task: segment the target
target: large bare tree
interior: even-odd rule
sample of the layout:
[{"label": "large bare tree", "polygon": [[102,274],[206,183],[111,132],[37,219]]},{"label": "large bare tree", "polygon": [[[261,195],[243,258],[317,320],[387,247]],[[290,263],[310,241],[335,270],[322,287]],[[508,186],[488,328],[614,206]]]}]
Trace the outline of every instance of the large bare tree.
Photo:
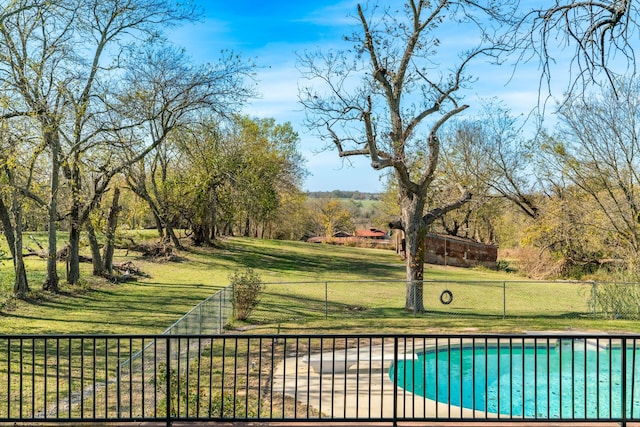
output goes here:
[{"label": "large bare tree", "polygon": [[[552,75],[564,74],[568,79],[567,92],[582,92],[585,87],[606,82],[613,87],[617,96],[616,79],[622,75],[636,74],[635,50],[640,46],[638,39],[640,10],[637,2],[630,0],[551,0],[536,3],[528,10],[521,10],[511,33],[521,60],[536,57],[541,63],[541,83],[549,88]],[[571,49],[569,70],[565,67],[559,69],[554,65],[561,55],[566,55]]]},{"label": "large bare tree", "polygon": [[[367,156],[375,170],[389,170],[397,182],[401,216],[391,223],[391,227],[404,230],[406,238],[406,275],[407,282],[405,310],[424,312],[422,296],[426,233],[432,223],[444,214],[465,204],[472,196],[464,188],[447,202],[437,206],[427,206],[427,197],[437,172],[440,147],[438,132],[447,121],[469,107],[461,101],[461,89],[473,79],[467,75],[467,69],[472,60],[497,48],[495,35],[487,32],[496,20],[502,20],[503,9],[494,5],[485,8],[474,2],[441,0],[434,2],[419,0],[410,0],[400,7],[357,6],[358,30],[344,39],[353,47],[339,52],[311,52],[300,57],[300,67],[309,84],[300,90],[300,97],[308,115],[308,123],[337,150],[340,157]],[[454,40],[440,31],[450,29],[451,24],[463,28],[472,45],[463,47],[458,58],[450,55]],[[419,157],[427,161],[415,161]]]},{"label": "large bare tree", "polygon": [[166,0],[57,0],[53,1],[19,0],[11,3],[1,10],[3,18],[0,27],[0,81],[5,89],[5,97],[10,100],[4,116],[12,115],[18,117],[28,113],[38,125],[39,133],[50,159],[49,192],[45,206],[48,211],[49,252],[46,278],[42,288],[56,292],[58,288],[56,232],[61,215],[58,200],[65,188],[61,177],[66,178],[70,191],[70,206],[68,215],[64,215],[70,224],[67,282],[76,283],[79,278],[78,251],[81,226],[106,190],[110,179],[117,171],[110,163],[110,156],[101,156],[107,163],[94,168],[91,180],[92,194],[85,195],[83,185],[89,178],[88,158],[95,152],[108,152],[117,149],[105,133],[110,127],[109,96],[105,91],[108,82],[116,81],[122,73],[121,64],[131,44],[155,39],[163,27],[194,17],[193,5]]},{"label": "large bare tree", "polygon": [[82,226],[107,189],[111,178],[123,166],[110,164],[112,157],[101,156],[106,162],[93,169],[102,172],[93,174],[92,192],[89,196],[83,192],[83,181],[89,178],[85,159],[93,151],[108,152],[117,148],[110,144],[110,139],[101,135],[114,126],[106,118],[109,107],[106,82],[115,80],[122,71],[120,58],[130,52],[132,40],[154,37],[161,29],[195,17],[193,6],[165,0],[91,0],[79,2],[76,13],[69,18],[68,25],[74,29],[74,35],[67,47],[82,54],[65,58],[68,64],[75,66],[72,81],[64,88],[69,109],[66,124],[62,129],[64,154],[63,171],[71,192],[71,206],[68,216],[70,228],[67,262],[68,266],[67,283],[76,284],[80,277],[79,260],[79,243]]}]

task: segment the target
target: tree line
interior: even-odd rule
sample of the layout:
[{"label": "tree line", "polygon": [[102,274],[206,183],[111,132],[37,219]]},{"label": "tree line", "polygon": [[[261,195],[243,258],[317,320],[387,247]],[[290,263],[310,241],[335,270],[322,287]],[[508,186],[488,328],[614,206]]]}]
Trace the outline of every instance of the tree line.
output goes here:
[{"label": "tree line", "polygon": [[640,85],[633,79],[618,79],[615,87],[605,86],[588,94],[570,94],[559,104],[556,115],[557,121],[552,128],[524,130],[522,118],[512,115],[510,111],[499,103],[489,102],[480,116],[452,121],[441,133],[442,152],[441,173],[434,184],[427,206],[438,206],[450,197],[452,182],[464,186],[474,197],[463,206],[440,217],[432,226],[437,231],[471,238],[488,243],[496,243],[505,248],[521,248],[521,267],[532,276],[558,278],[582,278],[603,268],[609,278],[635,280],[639,277],[640,199],[640,145],[640,109]]},{"label": "tree line", "polygon": [[241,115],[242,106],[255,95],[255,64],[230,51],[223,52],[216,63],[195,65],[183,50],[168,43],[161,30],[199,18],[191,4],[166,0],[17,0],[3,3],[0,9],[0,138],[0,219],[15,271],[14,294],[23,299],[29,290],[24,260],[24,231],[38,229],[48,231],[45,253],[47,268],[42,290],[59,291],[58,265],[59,261],[58,230],[65,229],[69,237],[64,248],[68,283],[75,284],[80,280],[80,237],[86,235],[91,248],[94,275],[112,275],[115,232],[123,201],[134,201],[139,207],[128,203],[128,210],[147,212],[161,239],[181,247],[174,228],[186,228],[195,244],[208,244],[219,228],[229,228],[241,221],[247,234],[252,226],[277,223],[276,214],[286,199],[298,199],[304,170],[297,146],[300,139],[289,123],[279,124],[272,119],[254,119]]},{"label": "tree line", "polygon": [[[475,2],[409,0],[403,6],[366,3],[356,7],[354,34],[346,35],[343,51],[306,52],[299,57],[301,102],[307,113],[307,125],[343,157],[367,155],[373,168],[387,174],[390,186],[372,226],[382,221],[407,235],[407,310],[421,312],[425,235],[434,229],[487,242],[535,247],[537,260],[546,254],[562,265],[558,274],[606,259],[622,261],[628,272],[637,273],[640,254],[637,105],[640,94],[629,68],[620,73],[608,60],[617,54],[633,62],[634,42],[627,35],[636,30],[637,7],[631,2],[559,2],[522,11],[517,1],[485,6]],[[296,240],[310,231],[319,234],[354,225],[347,209],[334,200],[307,201],[300,187],[306,171],[298,149],[299,137],[290,124],[243,116],[241,107],[255,95],[255,64],[230,51],[223,53],[215,64],[197,65],[163,37],[162,29],[198,18],[194,7],[168,0],[12,0],[0,8],[0,171],[0,219],[13,263],[15,296],[24,297],[29,289],[23,258],[25,230],[47,230],[47,270],[43,290],[59,290],[57,231],[68,230],[66,282],[79,283],[80,235],[88,236],[95,275],[112,275],[114,241],[119,219],[132,227],[143,225],[156,228],[160,241],[179,247],[183,244],[176,230],[186,230],[194,245],[208,245],[221,233]],[[558,126],[526,136],[518,119],[498,103],[488,102],[480,117],[466,117],[465,91],[476,82],[468,72],[470,64],[482,57],[504,64],[506,54],[541,60],[541,86],[551,78],[555,43],[576,48],[572,84],[557,106]],[[452,61],[446,32],[452,24],[473,32],[477,40]]]}]

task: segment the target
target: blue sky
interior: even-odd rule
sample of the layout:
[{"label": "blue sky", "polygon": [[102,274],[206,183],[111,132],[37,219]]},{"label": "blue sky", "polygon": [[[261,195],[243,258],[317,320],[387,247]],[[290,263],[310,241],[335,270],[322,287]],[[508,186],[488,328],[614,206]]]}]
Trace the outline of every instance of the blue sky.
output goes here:
[{"label": "blue sky", "polygon": [[[170,41],[185,48],[195,62],[215,62],[223,49],[230,49],[247,58],[254,58],[260,67],[258,71],[258,87],[261,97],[246,107],[245,113],[258,117],[273,117],[279,122],[290,122],[301,137],[301,150],[307,161],[306,166],[310,173],[302,187],[308,191],[354,190],[365,192],[377,192],[383,189],[380,173],[372,170],[365,158],[350,159],[351,165],[340,159],[335,152],[319,151],[323,146],[302,124],[303,114],[297,96],[299,72],[296,68],[296,51],[344,47],[342,36],[349,33],[355,22],[352,17],[356,10],[357,1],[345,0],[286,1],[282,0],[240,0],[220,1],[194,0],[204,9],[205,15],[200,22],[183,26],[169,33]],[[479,64],[476,73],[479,80],[467,94],[466,102],[478,107],[482,98],[498,97],[517,114],[530,112],[537,103],[539,70],[534,67],[520,69],[511,79],[512,70],[507,67],[500,69]],[[464,34],[455,34],[450,41],[464,44]]]}]

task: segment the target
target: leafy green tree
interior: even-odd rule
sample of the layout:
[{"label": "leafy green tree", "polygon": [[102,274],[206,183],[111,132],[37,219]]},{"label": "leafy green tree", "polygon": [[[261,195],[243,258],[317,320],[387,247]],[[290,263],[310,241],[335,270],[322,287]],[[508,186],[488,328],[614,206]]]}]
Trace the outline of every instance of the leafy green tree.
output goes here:
[{"label": "leafy green tree", "polygon": [[336,199],[324,199],[314,199],[311,203],[312,220],[315,226],[316,233],[324,236],[329,240],[337,231],[353,232],[355,228],[353,221],[353,217],[352,213],[344,203]]},{"label": "leafy green tree", "polygon": [[5,17],[0,26],[0,47],[3,53],[0,59],[1,81],[8,99],[6,118],[29,117],[33,119],[32,132],[37,132],[49,155],[49,190],[47,196],[39,202],[47,211],[48,246],[47,273],[43,289],[56,292],[58,288],[56,233],[61,209],[59,198],[66,191],[61,172],[69,185],[69,212],[70,232],[68,281],[75,283],[79,278],[78,247],[80,227],[88,212],[95,206],[106,186],[110,175],[98,174],[92,185],[97,190],[92,198],[82,194],[83,178],[88,173],[85,158],[88,150],[104,148],[106,139],[103,135],[105,118],[109,116],[109,97],[105,91],[106,84],[120,72],[118,61],[110,62],[125,52],[125,41],[134,42],[157,34],[160,27],[191,16],[193,9],[165,0],[48,1],[44,2],[19,0],[4,4],[1,15]]},{"label": "leafy green tree", "polygon": [[[128,113],[143,125],[134,131],[142,136],[142,140],[151,140],[150,155],[128,170],[127,177],[129,187],[134,193],[147,202],[154,216],[161,240],[172,241],[175,247],[182,247],[174,231],[174,226],[180,214],[172,207],[172,200],[179,196],[177,182],[180,171],[188,170],[188,166],[182,163],[186,147],[176,144],[177,137],[197,130],[202,116],[230,114],[254,94],[253,89],[245,84],[245,79],[252,74],[253,65],[232,54],[222,57],[218,65],[192,66],[183,52],[166,47],[158,50],[142,51],[127,77],[131,89],[123,101],[128,107]],[[138,153],[134,151],[129,156],[139,157]]]},{"label": "leafy green tree", "polygon": [[604,231],[604,217],[598,210],[589,196],[577,187],[572,186],[553,196],[545,199],[541,204],[540,215],[522,230],[521,243],[524,247],[533,247],[538,254],[537,259],[524,264],[530,275],[542,278],[570,277],[579,279],[582,274],[588,273],[597,268],[602,258],[614,256],[616,249],[611,246],[611,234]]}]

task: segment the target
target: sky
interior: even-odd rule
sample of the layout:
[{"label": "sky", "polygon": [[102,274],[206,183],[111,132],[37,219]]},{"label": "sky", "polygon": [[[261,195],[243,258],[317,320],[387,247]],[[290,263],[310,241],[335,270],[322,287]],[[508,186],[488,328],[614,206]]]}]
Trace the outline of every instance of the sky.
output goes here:
[{"label": "sky", "polygon": [[[302,187],[307,191],[357,190],[363,192],[379,192],[384,190],[384,180],[381,173],[373,170],[366,158],[360,157],[346,160],[339,158],[336,151],[321,150],[324,146],[303,123],[304,113],[298,101],[298,83],[301,73],[296,67],[296,54],[306,51],[346,48],[342,37],[350,32],[356,22],[353,17],[358,2],[350,0],[267,0],[194,0],[204,11],[204,17],[198,22],[181,26],[167,35],[173,43],[184,48],[195,62],[216,62],[222,50],[228,49],[254,60],[259,67],[257,71],[257,86],[261,97],[249,103],[244,110],[245,114],[261,118],[272,117],[279,123],[290,122],[301,138],[300,150],[307,162],[306,167],[309,172]],[[471,105],[470,113],[485,99],[496,97],[504,101],[514,114],[528,114],[537,104],[539,71],[534,67],[518,69],[514,75],[512,68],[491,68],[486,64],[478,64],[475,74],[479,79],[466,94],[465,102]],[[463,46],[468,40],[454,28],[449,41],[454,46]]]}]

